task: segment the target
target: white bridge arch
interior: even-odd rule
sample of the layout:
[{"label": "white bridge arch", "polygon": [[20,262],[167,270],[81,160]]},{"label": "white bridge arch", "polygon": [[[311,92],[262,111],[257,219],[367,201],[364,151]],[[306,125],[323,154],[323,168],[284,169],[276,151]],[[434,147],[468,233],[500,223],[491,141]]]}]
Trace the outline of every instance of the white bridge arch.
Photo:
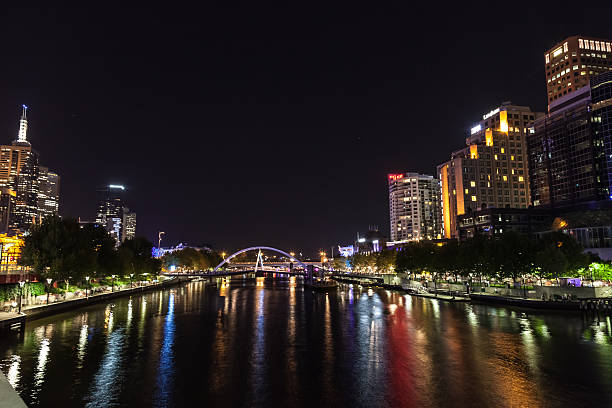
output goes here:
[{"label": "white bridge arch", "polygon": [[214,268],[213,273],[214,273],[231,259],[236,256],[242,253],[254,250],[268,250],[276,252],[286,256],[291,260],[289,261],[295,262],[302,266],[305,270],[308,266],[293,256],[286,252],[276,248],[265,246],[255,246],[240,250],[234,253],[228,257],[224,259],[221,263]]}]

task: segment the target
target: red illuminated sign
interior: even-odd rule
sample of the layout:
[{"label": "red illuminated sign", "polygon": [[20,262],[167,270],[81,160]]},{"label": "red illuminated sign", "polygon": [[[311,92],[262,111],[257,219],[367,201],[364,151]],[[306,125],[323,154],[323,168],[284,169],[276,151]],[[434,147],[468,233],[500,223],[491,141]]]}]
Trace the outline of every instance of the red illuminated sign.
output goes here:
[{"label": "red illuminated sign", "polygon": [[395,181],[403,178],[405,176],[402,174],[389,174],[389,179]]}]

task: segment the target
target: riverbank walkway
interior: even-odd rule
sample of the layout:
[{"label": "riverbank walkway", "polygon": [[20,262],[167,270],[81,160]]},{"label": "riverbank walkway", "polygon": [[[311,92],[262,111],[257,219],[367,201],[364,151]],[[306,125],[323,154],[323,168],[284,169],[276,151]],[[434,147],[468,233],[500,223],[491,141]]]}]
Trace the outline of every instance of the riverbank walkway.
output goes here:
[{"label": "riverbank walkway", "polygon": [[27,320],[40,317],[59,312],[113,298],[120,297],[134,293],[139,293],[156,289],[162,288],[166,286],[181,283],[187,279],[175,278],[145,285],[140,285],[128,286],[109,291],[82,296],[74,297],[69,299],[57,301],[47,304],[39,304],[23,306],[21,314],[17,312],[0,312],[0,329],[10,329],[13,324],[19,323],[23,324]]}]

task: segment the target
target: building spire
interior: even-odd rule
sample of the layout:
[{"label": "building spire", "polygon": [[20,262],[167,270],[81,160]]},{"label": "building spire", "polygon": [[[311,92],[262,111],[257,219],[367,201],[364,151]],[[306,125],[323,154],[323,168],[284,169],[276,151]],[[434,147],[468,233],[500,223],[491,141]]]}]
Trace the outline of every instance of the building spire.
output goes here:
[{"label": "building spire", "polygon": [[27,142],[27,109],[28,109],[26,105],[22,105],[22,117],[21,115],[19,130],[17,142]]}]

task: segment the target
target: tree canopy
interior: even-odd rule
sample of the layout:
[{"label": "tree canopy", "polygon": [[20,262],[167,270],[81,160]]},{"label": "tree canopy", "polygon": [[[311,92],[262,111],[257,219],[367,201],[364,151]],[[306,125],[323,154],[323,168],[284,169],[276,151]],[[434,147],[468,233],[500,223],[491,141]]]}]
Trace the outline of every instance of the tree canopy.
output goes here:
[{"label": "tree canopy", "polygon": [[40,225],[34,225],[24,239],[24,246],[21,253],[20,264],[31,267],[35,273],[44,278],[50,278],[56,281],[81,280],[86,276],[104,277],[114,274],[121,275],[149,273],[154,274],[158,272],[160,268],[159,260],[152,258],[151,252],[152,244],[143,238],[138,238],[127,240],[116,249],[114,240],[103,227],[95,224],[89,224],[82,226],[74,219],[64,219],[57,216],[52,216],[44,219]]}]

